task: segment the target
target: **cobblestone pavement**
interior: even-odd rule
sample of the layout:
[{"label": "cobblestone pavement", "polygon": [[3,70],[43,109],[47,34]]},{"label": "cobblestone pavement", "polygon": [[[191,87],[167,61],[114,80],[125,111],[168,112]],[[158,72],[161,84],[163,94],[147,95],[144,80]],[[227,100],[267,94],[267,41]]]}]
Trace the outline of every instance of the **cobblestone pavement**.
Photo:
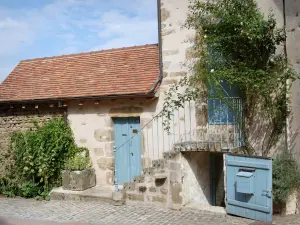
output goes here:
[{"label": "cobblestone pavement", "polygon": [[[63,225],[68,224],[89,225],[108,225],[112,224],[125,225],[150,225],[154,224],[165,225],[170,224],[174,225],[178,224],[183,225],[191,225],[195,224],[206,225],[247,225],[253,223],[254,221],[236,217],[220,215],[206,212],[180,211],[144,206],[135,206],[131,205],[121,206],[115,206],[94,202],[69,202],[59,201],[41,202],[33,200],[13,199],[0,198],[0,225],[12,224],[33,225],[43,224],[44,225]],[[290,221],[282,220],[278,220],[279,224],[288,224],[293,225],[300,224],[300,217],[290,217]],[[57,223],[54,222],[63,222],[63,224]],[[53,221],[52,224],[48,222]]]}]

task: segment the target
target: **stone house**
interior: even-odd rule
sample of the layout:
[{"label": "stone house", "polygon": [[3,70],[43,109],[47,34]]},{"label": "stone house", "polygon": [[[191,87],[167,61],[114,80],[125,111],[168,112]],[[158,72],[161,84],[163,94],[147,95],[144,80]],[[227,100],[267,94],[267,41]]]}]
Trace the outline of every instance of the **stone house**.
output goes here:
[{"label": "stone house", "polygon": [[[182,77],[191,75],[188,63],[192,61],[191,44],[187,40],[194,37],[194,31],[183,27],[188,11],[189,0],[158,0],[158,44],[139,46],[21,61],[7,78],[0,86],[0,128],[1,152],[7,149],[8,135],[10,131],[28,129],[32,126],[31,119],[36,117],[42,122],[54,116],[61,116],[68,120],[74,133],[76,143],[89,149],[96,175],[97,187],[112,191],[115,186],[126,191],[126,202],[144,202],[178,209],[190,205],[200,205],[204,207],[225,205],[225,176],[224,153],[243,146],[241,131],[229,109],[221,114],[208,108],[210,104],[221,105],[218,100],[199,103],[186,102],[183,108],[174,112],[170,119],[170,132],[163,129],[164,118],[159,116],[165,99],[165,91]],[[283,5],[277,1],[270,0],[259,3],[264,11],[273,8],[280,25],[283,25]],[[298,117],[294,114],[289,135],[297,143]],[[227,98],[241,110],[242,105],[239,97],[233,93]],[[293,103],[291,108],[295,111],[299,105],[295,97],[298,89],[294,88],[292,94]],[[292,16],[296,12],[297,7],[288,6]],[[289,33],[289,40],[293,40],[295,33]],[[261,148],[261,142],[257,141],[257,149]],[[296,22],[291,22],[290,27],[294,26]],[[292,149],[297,154],[296,146]]]}]

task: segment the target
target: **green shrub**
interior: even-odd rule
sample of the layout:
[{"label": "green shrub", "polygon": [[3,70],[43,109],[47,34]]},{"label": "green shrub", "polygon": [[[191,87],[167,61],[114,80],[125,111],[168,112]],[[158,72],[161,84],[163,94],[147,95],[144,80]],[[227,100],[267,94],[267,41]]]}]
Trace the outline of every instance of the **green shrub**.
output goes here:
[{"label": "green shrub", "polygon": [[0,193],[8,197],[13,197],[18,196],[20,192],[19,188],[17,184],[17,180],[15,179],[11,179],[6,177],[2,177],[4,178],[0,179]]},{"label": "green shrub", "polygon": [[26,198],[29,198],[37,196],[41,188],[38,184],[31,181],[25,181],[19,189],[19,195]]},{"label": "green shrub", "polygon": [[288,197],[293,191],[295,188],[299,188],[300,184],[300,170],[298,165],[291,155],[286,153],[277,156],[273,162],[273,199],[275,203],[284,203],[287,201]]},{"label": "green shrub", "polygon": [[11,150],[15,163],[9,175],[0,180],[1,187],[0,189],[0,193],[9,196],[15,196],[30,197],[41,196],[45,198],[52,187],[61,185],[61,170],[64,169],[65,164],[68,159],[74,157],[77,153],[82,152],[82,148],[78,148],[75,144],[73,134],[69,125],[65,125],[63,118],[53,118],[40,127],[35,123],[35,131],[16,132],[11,137]]},{"label": "green shrub", "polygon": [[91,163],[88,150],[86,148],[82,148],[82,152],[77,153],[74,157],[69,158],[65,164],[64,170],[68,170],[72,171],[83,170],[91,167]]}]

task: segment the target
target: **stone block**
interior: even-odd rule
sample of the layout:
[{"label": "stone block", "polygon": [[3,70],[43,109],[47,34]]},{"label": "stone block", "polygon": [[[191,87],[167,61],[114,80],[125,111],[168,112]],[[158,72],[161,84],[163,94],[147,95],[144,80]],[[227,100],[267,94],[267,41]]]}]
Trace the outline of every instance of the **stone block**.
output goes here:
[{"label": "stone block", "polygon": [[95,156],[104,156],[104,152],[103,148],[94,148],[94,152]]},{"label": "stone block", "polygon": [[167,20],[170,16],[170,13],[167,9],[163,8],[161,10],[161,22],[163,22]]},{"label": "stone block", "polygon": [[102,157],[101,158],[97,160],[97,164],[100,169],[104,170],[108,169],[110,170],[114,170],[114,158]]},{"label": "stone block", "polygon": [[84,169],[86,170],[78,171],[73,171],[63,170],[62,173],[62,181],[63,189],[67,190],[82,191],[92,187],[95,186],[96,182],[96,177],[94,169]]},{"label": "stone block", "polygon": [[125,191],[134,191],[136,186],[134,185],[137,185],[133,182],[129,182],[131,183],[125,183],[123,186]]},{"label": "stone block", "polygon": [[164,152],[163,155],[164,159],[170,160],[174,159],[173,160],[180,154],[177,152]]},{"label": "stone block", "polygon": [[152,202],[155,202],[166,203],[166,198],[163,196],[153,196],[152,198]]},{"label": "stone block", "polygon": [[148,168],[143,169],[143,174],[146,175],[154,175],[154,168],[152,167]]},{"label": "stone block", "polygon": [[113,121],[111,117],[105,117],[104,122],[104,126],[107,127],[111,127],[109,128],[113,127]]},{"label": "stone block", "polygon": [[187,49],[186,48],[185,57],[187,60],[190,60],[196,57],[195,55],[196,55],[194,50],[192,47]]},{"label": "stone block", "polygon": [[156,192],[156,187],[152,186],[149,188],[150,193],[151,192]]},{"label": "stone block", "polygon": [[94,131],[94,138],[99,142],[109,142],[113,140],[113,130],[109,128],[104,129],[104,128],[102,129],[98,129]]},{"label": "stone block", "polygon": [[173,78],[172,79],[170,78],[166,79],[163,79],[162,84],[163,86],[164,84],[164,86],[173,84],[177,83],[177,79]]},{"label": "stone block", "polygon": [[151,159],[149,158],[143,158],[142,161],[142,168],[146,168],[151,166]]},{"label": "stone block", "polygon": [[106,174],[106,183],[110,185],[113,185],[114,183],[114,172],[112,171],[107,171]]},{"label": "stone block", "polygon": [[170,174],[170,182],[173,183],[180,183],[181,181],[181,176],[180,172],[175,171],[171,171]]},{"label": "stone block", "polygon": [[163,30],[161,35],[164,36],[171,35],[169,34],[175,33],[175,30],[173,29],[165,29]]},{"label": "stone block", "polygon": [[181,194],[182,190],[182,185],[178,183],[174,183],[170,185],[171,199],[174,204],[182,204],[182,198]]},{"label": "stone block", "polygon": [[180,163],[170,162],[169,167],[171,170],[180,171],[181,168],[181,164]]},{"label": "stone block", "polygon": [[143,183],[145,180],[145,176],[144,175],[141,175],[134,177],[134,182],[141,183]]},{"label": "stone block", "polygon": [[125,196],[124,192],[118,191],[120,192],[113,192],[112,195],[112,204],[116,206],[120,206],[124,204],[125,204]]},{"label": "stone block", "polygon": [[144,201],[144,195],[142,194],[127,194],[127,198],[130,200],[135,201]]},{"label": "stone block", "polygon": [[162,187],[161,186],[160,191],[161,193],[165,195],[169,192],[168,191],[166,188]]},{"label": "stone block", "polygon": [[166,162],[163,160],[159,159],[157,160],[153,160],[152,162],[152,166],[158,169],[164,169],[165,167]]},{"label": "stone block", "polygon": [[111,108],[109,112],[110,116],[113,117],[118,117],[135,116],[140,116],[143,112],[143,108],[141,107],[121,107],[119,108]]},{"label": "stone block", "polygon": [[113,146],[114,142],[108,142],[110,143],[105,143],[105,155],[108,157],[114,157],[114,151]]},{"label": "stone block", "polygon": [[82,144],[83,144],[87,143],[87,139],[83,138],[78,141]]},{"label": "stone block", "polygon": [[164,61],[163,64],[163,69],[164,71],[168,69],[170,67],[171,63],[170,61]]},{"label": "stone block", "polygon": [[187,76],[187,72],[182,71],[180,72],[172,72],[170,73],[170,77],[182,77]]},{"label": "stone block", "polygon": [[165,50],[163,51],[163,55],[164,57],[169,56],[178,55],[179,54],[179,50],[175,49],[177,50]]}]

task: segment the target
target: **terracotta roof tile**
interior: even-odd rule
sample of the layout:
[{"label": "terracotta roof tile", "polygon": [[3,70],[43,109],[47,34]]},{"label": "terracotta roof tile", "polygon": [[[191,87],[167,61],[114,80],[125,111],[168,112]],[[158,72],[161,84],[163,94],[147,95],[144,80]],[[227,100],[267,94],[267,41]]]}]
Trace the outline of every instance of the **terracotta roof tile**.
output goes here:
[{"label": "terracotta roof tile", "polygon": [[146,94],[150,91],[159,75],[159,61],[158,44],[148,45],[106,50],[75,54],[25,60],[20,62],[0,86],[0,101],[14,101],[71,98],[84,97],[92,97],[114,95],[123,95]]}]

